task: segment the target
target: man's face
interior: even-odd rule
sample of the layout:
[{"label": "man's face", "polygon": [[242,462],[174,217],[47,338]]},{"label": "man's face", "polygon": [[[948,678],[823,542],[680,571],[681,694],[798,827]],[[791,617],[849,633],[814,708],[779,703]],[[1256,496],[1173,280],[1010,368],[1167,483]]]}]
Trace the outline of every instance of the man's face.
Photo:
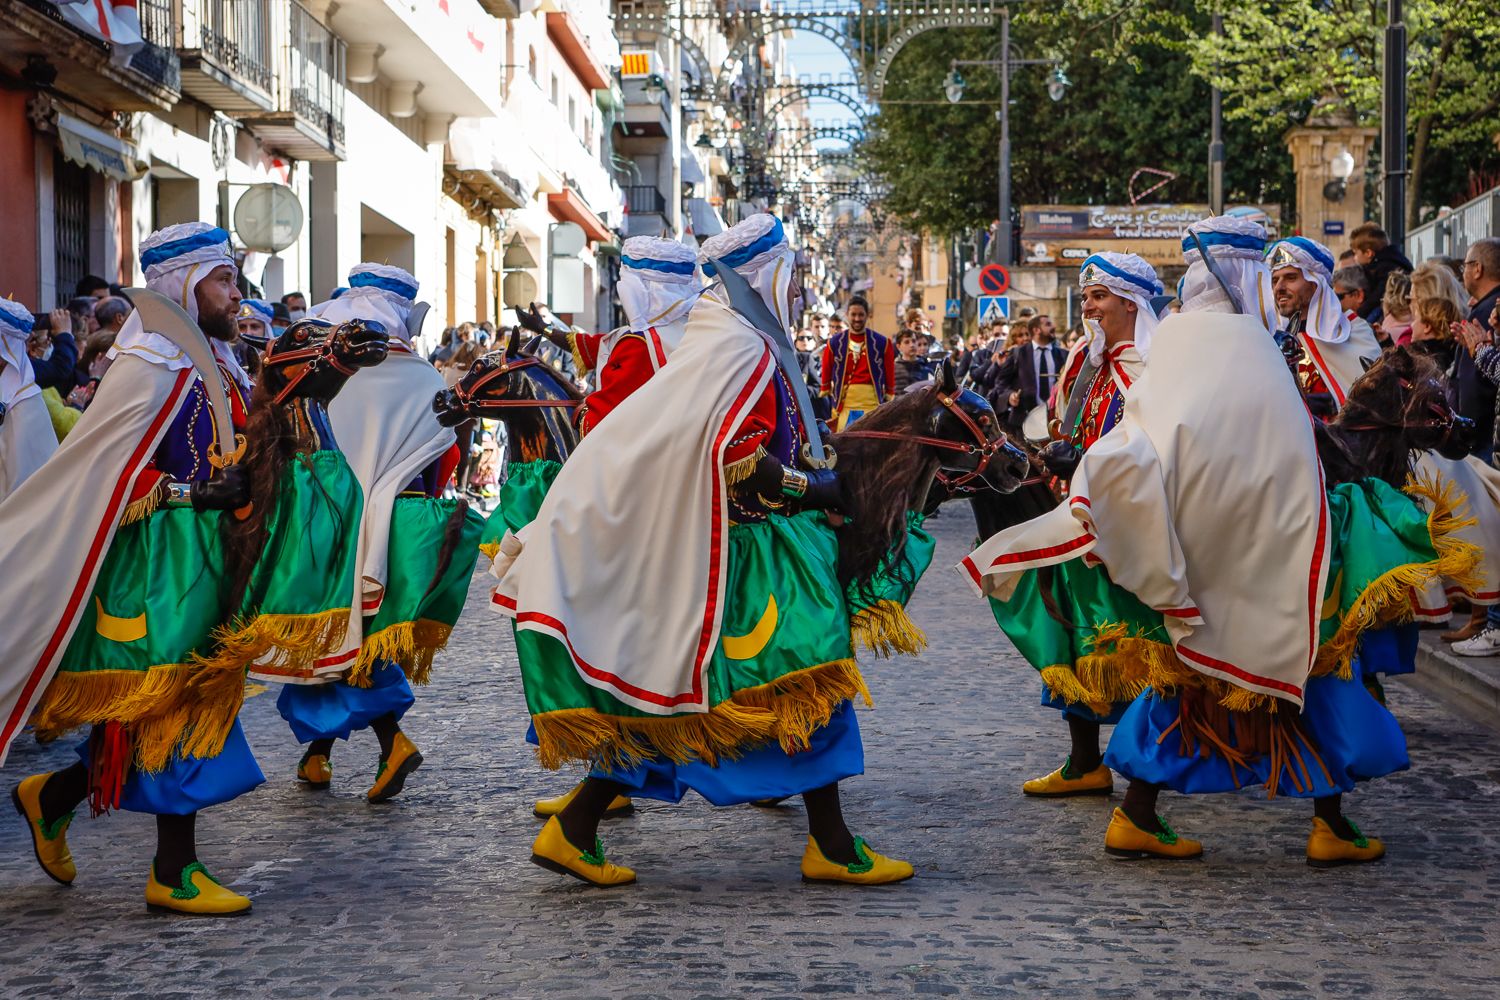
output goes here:
[{"label": "man's face", "polygon": [[976,350],[982,345],[983,339],[979,333],[977,332],[969,335],[966,341],[967,349],[971,351]]},{"label": "man's face", "polygon": [[830,332],[830,336],[844,332],[844,322],[842,318],[838,317],[834,317],[829,320],[828,327]]},{"label": "man's face", "polygon": [[289,311],[296,310],[300,310],[305,311],[308,307],[304,296],[299,294],[289,296],[285,304]]},{"label": "man's face", "polygon": [[867,318],[866,310],[861,306],[852,304],[847,311],[847,321],[850,332],[857,334],[863,333],[865,329]]},{"label": "man's face", "polygon": [[919,357],[918,339],[910,333],[904,333],[898,338],[897,346],[902,358],[909,361],[915,360]]},{"label": "man's face", "polygon": [[1138,307],[1135,303],[1111,291],[1103,285],[1090,285],[1082,290],[1082,314],[1084,319],[1096,321],[1104,331],[1108,342],[1123,342],[1133,339]]},{"label": "man's face", "polygon": [[798,335],[795,342],[795,346],[798,351],[805,352],[809,352],[813,350],[815,341],[811,334],[805,332]]},{"label": "man's face", "polygon": [[1465,289],[1473,296],[1480,297],[1480,288],[1486,277],[1483,272],[1481,263],[1472,247],[1466,255],[1462,265],[1462,278]]},{"label": "man's face", "polygon": [[1362,289],[1340,283],[1334,283],[1334,290],[1340,302],[1342,309],[1346,312],[1357,311],[1362,307],[1364,300],[1364,293]]},{"label": "man's face", "polygon": [[1049,316],[1041,316],[1037,327],[1033,331],[1033,339],[1042,344],[1049,344],[1055,337],[1055,324]]},{"label": "man's face", "polygon": [[256,340],[266,339],[267,335],[265,324],[259,319],[238,319],[238,331],[242,338],[247,337]]},{"label": "man's face", "polygon": [[1273,272],[1272,279],[1275,302],[1280,315],[1288,318],[1305,315],[1308,306],[1317,288],[1316,284],[1305,277],[1298,267],[1284,267]]},{"label": "man's face", "polygon": [[237,321],[242,295],[236,284],[237,271],[232,265],[219,265],[196,285],[195,296],[198,307],[200,328],[211,338],[223,341],[233,341],[238,334]]}]

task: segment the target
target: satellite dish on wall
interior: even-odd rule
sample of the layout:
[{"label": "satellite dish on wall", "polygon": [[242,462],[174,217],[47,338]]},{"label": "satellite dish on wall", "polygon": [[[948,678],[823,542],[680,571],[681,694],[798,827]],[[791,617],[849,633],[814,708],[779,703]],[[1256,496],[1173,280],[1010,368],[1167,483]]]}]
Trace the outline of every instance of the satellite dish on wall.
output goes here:
[{"label": "satellite dish on wall", "polygon": [[233,223],[236,234],[247,249],[275,254],[294,244],[300,235],[304,221],[303,209],[295,193],[288,187],[273,183],[253,184],[237,202],[233,214]]}]

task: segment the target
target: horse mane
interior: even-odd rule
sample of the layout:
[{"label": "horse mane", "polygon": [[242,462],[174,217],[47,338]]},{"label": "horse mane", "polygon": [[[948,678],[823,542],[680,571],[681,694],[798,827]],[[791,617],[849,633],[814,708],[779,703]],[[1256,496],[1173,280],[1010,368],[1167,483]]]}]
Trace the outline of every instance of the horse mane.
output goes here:
[{"label": "horse mane", "polygon": [[[548,383],[556,387],[563,397],[582,401],[586,395],[574,385],[571,379],[556,370],[537,349],[544,340],[540,335],[531,339],[519,353],[523,356],[535,357],[542,362],[540,367],[546,374]],[[539,375],[533,375],[531,369],[522,374],[534,381],[543,381]]]},{"label": "horse mane", "polygon": [[222,599],[227,619],[233,619],[243,611],[253,571],[265,545],[271,519],[280,500],[282,473],[299,452],[317,446],[304,424],[295,419],[296,403],[276,405],[267,379],[257,383],[251,398],[245,432],[246,452],[242,462],[250,487],[250,508],[247,516],[241,519],[232,512],[225,512],[220,521],[220,532],[225,552],[225,581]]},{"label": "horse mane", "polygon": [[[873,607],[879,598],[874,585],[879,577],[893,578],[907,589],[915,583],[904,559],[908,513],[924,491],[940,463],[923,444],[910,440],[874,439],[837,434],[830,440],[837,454],[847,504],[848,520],[837,533],[839,552],[838,569],[841,585],[859,604]],[[856,425],[859,430],[927,434],[927,422],[939,392],[935,385],[904,393],[863,416]]]},{"label": "horse mane", "polygon": [[1428,355],[1400,348],[1388,350],[1350,386],[1345,404],[1333,421],[1318,433],[1318,444],[1330,485],[1367,477],[1377,477],[1400,489],[1410,469],[1413,446],[1409,431],[1400,425],[1414,422],[1421,415],[1410,412],[1414,407],[1421,407],[1429,396],[1413,390],[1404,401],[1400,382],[1404,379],[1415,388],[1441,378],[1441,369]]}]

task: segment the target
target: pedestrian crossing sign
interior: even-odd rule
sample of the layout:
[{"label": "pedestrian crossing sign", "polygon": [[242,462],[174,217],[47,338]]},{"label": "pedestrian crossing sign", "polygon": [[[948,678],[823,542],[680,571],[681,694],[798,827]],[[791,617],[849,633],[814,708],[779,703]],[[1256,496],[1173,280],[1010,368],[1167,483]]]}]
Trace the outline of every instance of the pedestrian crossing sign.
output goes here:
[{"label": "pedestrian crossing sign", "polygon": [[1011,313],[1009,296],[981,296],[978,300],[978,311],[980,324],[988,324],[1008,320]]}]

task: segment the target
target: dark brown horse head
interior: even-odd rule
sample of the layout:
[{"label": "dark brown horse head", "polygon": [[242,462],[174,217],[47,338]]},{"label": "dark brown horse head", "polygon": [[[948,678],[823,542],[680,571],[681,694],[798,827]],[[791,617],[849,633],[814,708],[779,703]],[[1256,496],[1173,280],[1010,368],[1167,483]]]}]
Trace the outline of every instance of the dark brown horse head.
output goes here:
[{"label": "dark brown horse head", "polygon": [[383,325],[376,321],[353,320],[337,325],[318,318],[305,318],[289,326],[269,344],[262,358],[263,368],[261,378],[276,404],[291,398],[313,399],[325,403],[333,398],[357,370],[378,364],[386,358],[389,350],[389,339]]},{"label": "dark brown horse head", "polygon": [[1366,363],[1366,372],[1351,385],[1345,405],[1332,425],[1346,432],[1380,435],[1385,448],[1405,459],[1409,453],[1435,449],[1446,458],[1461,459],[1469,453],[1474,422],[1456,414],[1449,403],[1444,374],[1430,357],[1403,345],[1388,350],[1377,360]]},{"label": "dark brown horse head", "polygon": [[556,407],[570,412],[582,401],[582,396],[565,377],[539,357],[518,347],[516,338],[512,335],[504,352],[492,352],[477,359],[459,382],[435,395],[432,406],[441,424],[452,427],[474,418],[500,419],[507,410]]},{"label": "dark brown horse head", "polygon": [[1029,473],[1029,461],[1025,452],[1007,440],[997,416],[989,402],[978,393],[958,387],[951,362],[945,358],[936,377],[930,421],[931,437],[952,443],[952,447],[938,449],[939,473],[946,483],[962,486],[986,486],[999,493],[1011,493]]}]

